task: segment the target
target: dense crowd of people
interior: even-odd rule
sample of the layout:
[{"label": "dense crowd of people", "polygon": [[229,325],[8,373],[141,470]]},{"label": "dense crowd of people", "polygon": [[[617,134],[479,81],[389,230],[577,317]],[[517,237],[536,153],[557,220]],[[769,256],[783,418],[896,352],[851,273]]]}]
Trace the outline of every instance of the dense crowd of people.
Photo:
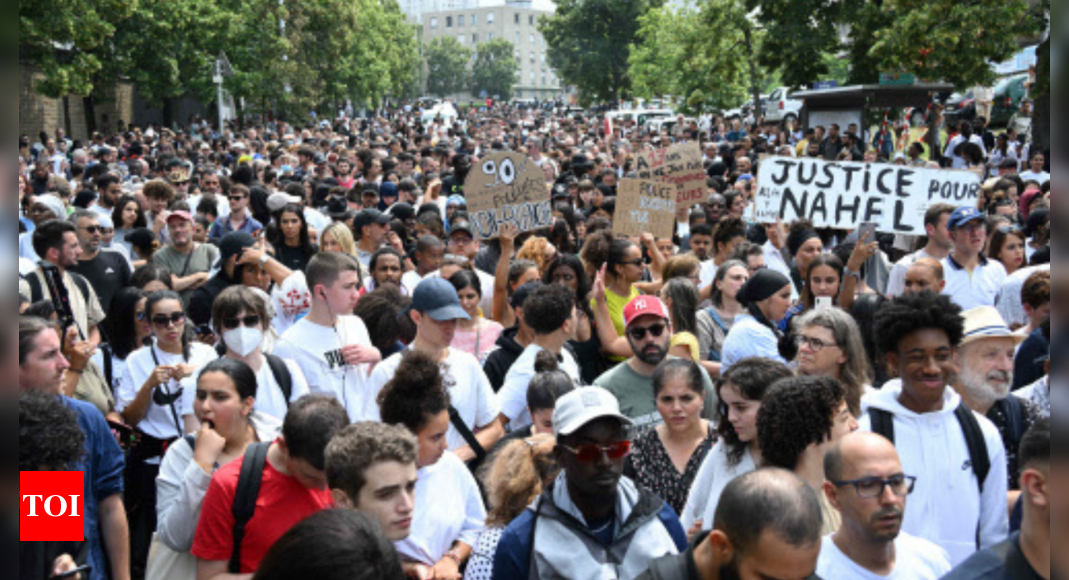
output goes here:
[{"label": "dense crowd of people", "polygon": [[[995,136],[982,121],[950,128],[946,151],[929,151],[906,132],[730,122],[682,123],[659,135],[628,121],[611,133],[594,118],[502,105],[427,123],[410,107],[303,126],[274,121],[219,133],[206,124],[139,128],[74,143],[61,131],[19,140],[19,470],[85,472],[85,543],[21,543],[18,577],[39,580],[82,568],[82,580],[341,579],[497,580],[680,579],[1050,579],[1069,568],[1050,537],[1069,517],[1060,498],[1067,465],[1049,451],[1052,352],[1050,251],[1051,197],[1047,159],[1014,130]],[[980,199],[965,206],[931,204],[922,237],[821,229],[806,221],[758,223],[752,217],[760,165],[769,155],[972,170],[983,179]],[[699,144],[708,181],[704,200],[679,209],[672,238],[617,236],[613,230],[620,180],[635,177],[638,153],[684,141]],[[542,169],[553,226],[480,240],[467,207],[465,180],[488,154],[518,152]]]}]

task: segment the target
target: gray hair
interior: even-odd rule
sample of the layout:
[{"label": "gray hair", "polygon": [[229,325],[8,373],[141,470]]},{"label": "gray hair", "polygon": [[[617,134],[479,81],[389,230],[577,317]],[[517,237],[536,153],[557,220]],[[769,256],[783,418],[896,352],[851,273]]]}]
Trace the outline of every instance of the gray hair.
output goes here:
[{"label": "gray hair", "polygon": [[833,334],[835,342],[846,353],[848,360],[841,368],[841,381],[847,393],[847,400],[854,415],[860,414],[860,399],[866,386],[872,383],[873,373],[858,324],[851,315],[838,308],[833,308],[828,310],[820,311],[813,310],[806,313],[793,326],[800,331],[808,327],[818,327],[827,329]]}]

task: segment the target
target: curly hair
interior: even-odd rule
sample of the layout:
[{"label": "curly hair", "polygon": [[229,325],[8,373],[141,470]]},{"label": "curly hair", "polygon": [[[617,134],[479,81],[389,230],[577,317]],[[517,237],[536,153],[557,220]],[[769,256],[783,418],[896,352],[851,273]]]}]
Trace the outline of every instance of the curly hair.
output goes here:
[{"label": "curly hair", "polygon": [[527,298],[524,304],[524,319],[537,335],[546,336],[560,330],[573,315],[573,311],[576,305],[576,296],[569,288],[555,285],[543,285]]},{"label": "curly hair", "polygon": [[581,260],[575,255],[561,252],[546,271],[542,281],[546,284],[552,284],[556,271],[563,267],[571,268],[577,276],[577,287],[576,296],[577,306],[589,319],[594,320],[594,315],[589,302],[588,297],[591,291],[591,284]]},{"label": "curly hair", "polygon": [[812,445],[819,445],[830,439],[833,426],[834,417],[845,400],[845,390],[838,381],[829,377],[799,377],[780,381],[772,386],[763,400],[757,421],[758,441],[765,467],[777,467],[792,471],[796,469],[803,453]]},{"label": "curly hair", "polygon": [[729,218],[720,222],[714,230],[713,241],[713,251],[714,255],[719,255],[722,246],[728,246],[732,240],[739,238],[745,238],[747,233],[747,227],[744,221],[738,218]]},{"label": "curly hair", "polygon": [[623,263],[627,258],[627,254],[635,244],[626,239],[618,239],[612,231],[600,231],[595,234],[589,234],[581,252],[581,258],[586,266],[588,278],[594,279],[602,267],[607,265],[607,275],[615,279],[617,275],[615,268]]},{"label": "curly hair", "polygon": [[415,436],[402,427],[381,423],[365,422],[349,426],[333,438],[326,448],[326,468],[325,473],[330,488],[344,492],[354,504],[358,504],[361,491],[367,483],[366,478],[366,471],[378,463],[394,462],[405,465],[415,465],[418,458],[418,444]]},{"label": "curly hair", "polygon": [[450,405],[450,396],[444,384],[439,363],[430,355],[424,352],[410,350],[403,357],[393,377],[384,387],[377,400],[381,410],[382,421],[387,424],[402,425],[414,434],[418,434],[427,424],[430,419],[448,410]]},{"label": "curly hair", "polygon": [[543,434],[528,439],[512,441],[495,454],[480,472],[480,479],[488,493],[488,504],[490,509],[487,520],[487,527],[505,527],[521,515],[534,500],[542,494],[545,484],[556,477],[560,469],[554,457],[555,440],[551,435]]},{"label": "curly hair", "polygon": [[544,275],[552,259],[548,255],[549,242],[546,238],[536,236],[529,239],[525,242],[514,258],[518,261],[527,260],[536,264],[540,275]]},{"label": "curly hair", "polygon": [[63,404],[58,397],[37,391],[20,391],[18,401],[19,427],[19,471],[36,471],[40,470],[65,471],[83,458],[85,437],[78,424],[75,411]]},{"label": "curly hair", "polygon": [[1051,302],[1051,275],[1049,271],[1038,271],[1029,276],[1022,288],[1022,303],[1034,309],[1038,309]]},{"label": "curly hair", "polygon": [[725,387],[733,388],[744,398],[749,401],[761,403],[769,387],[780,381],[792,378],[795,373],[787,366],[767,358],[746,358],[730,368],[716,384],[716,395],[718,402],[719,423],[716,429],[727,450],[728,461],[731,466],[737,466],[745,455],[748,444],[740,441],[738,434],[728,420],[729,410],[724,402],[722,394]]},{"label": "curly hair", "polygon": [[353,313],[362,320],[366,326],[373,346],[381,352],[387,352],[393,350],[399,340],[408,343],[415,337],[416,330],[411,318],[402,314],[411,305],[411,298],[404,296],[399,288],[389,285],[371,292],[360,298]]},{"label": "curly hair", "polygon": [[965,324],[962,308],[953,302],[950,297],[928,291],[917,294],[906,294],[898,297],[881,308],[876,315],[874,329],[879,354],[896,353],[900,342],[908,335],[926,329],[934,329],[943,330],[947,335],[952,347],[957,348],[964,338]]}]

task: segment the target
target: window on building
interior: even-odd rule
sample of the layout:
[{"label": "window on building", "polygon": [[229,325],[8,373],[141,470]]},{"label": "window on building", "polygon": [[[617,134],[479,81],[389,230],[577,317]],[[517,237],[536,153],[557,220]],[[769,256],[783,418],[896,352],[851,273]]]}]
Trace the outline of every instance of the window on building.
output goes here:
[{"label": "window on building", "polygon": [[477,14],[472,14],[471,17],[471,25],[473,26],[477,26],[478,24],[478,18]]},{"label": "window on building", "polygon": [[529,24],[530,26],[534,26],[535,24],[535,19],[534,15],[530,15],[529,18]]},{"label": "window on building", "polygon": [[488,41],[493,41],[494,39],[494,34],[493,32],[489,32],[488,35]]},{"label": "window on building", "polygon": [[516,45],[517,47],[520,45],[521,41],[521,34],[520,32],[516,32]]},{"label": "window on building", "polygon": [[520,25],[521,23],[521,18],[519,13],[515,13],[514,18],[515,23],[516,25]]},{"label": "window on building", "polygon": [[472,43],[473,45],[478,44],[478,34],[474,33],[472,35]]},{"label": "window on building", "polygon": [[465,19],[463,15],[458,15],[457,18],[457,26],[459,27],[463,27],[464,25]]},{"label": "window on building", "polygon": [[461,34],[456,37],[461,45],[466,45],[466,36],[462,34]]},{"label": "window on building", "polygon": [[431,29],[437,29],[438,27],[438,21],[437,17],[432,17],[430,20],[430,25]]},{"label": "window on building", "polygon": [[536,79],[536,75],[535,72],[531,71],[529,77],[530,75],[530,81],[532,85],[534,84]]},{"label": "window on building", "polygon": [[542,80],[542,85],[543,87],[547,86],[547,76],[544,74],[543,73]]},{"label": "window on building", "polygon": [[534,34],[530,34],[529,37],[529,42],[532,46],[535,45],[535,38]]},{"label": "window on building", "polygon": [[495,12],[491,12],[487,14],[487,18],[486,19],[488,24],[493,24],[495,21]]},{"label": "window on building", "polygon": [[446,17],[446,27],[449,28],[453,27],[453,18],[451,17]]},{"label": "window on building", "polygon": [[530,55],[530,60],[532,63],[536,63],[536,54],[532,52]]}]

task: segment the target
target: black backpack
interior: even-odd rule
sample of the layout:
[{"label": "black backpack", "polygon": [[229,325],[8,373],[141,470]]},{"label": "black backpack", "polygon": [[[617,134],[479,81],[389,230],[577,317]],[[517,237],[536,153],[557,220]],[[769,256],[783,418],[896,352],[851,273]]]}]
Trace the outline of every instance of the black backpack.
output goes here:
[{"label": "black backpack", "polygon": [[[233,547],[229,567],[229,574],[240,574],[241,562],[241,549],[247,525],[254,515],[265,469],[270,442],[249,445],[245,453],[232,508],[232,514],[235,521],[232,535],[233,541]],[[188,435],[184,439],[191,448],[195,449],[196,436]]]},{"label": "black backpack", "polygon": [[[963,403],[954,412],[964,434],[970,456],[973,471],[977,478],[980,494],[983,494],[986,481],[991,469],[989,451],[981,427],[972,410]],[[872,423],[872,431],[887,438],[891,443],[895,445],[894,414],[881,409],[870,408],[869,413]],[[977,532],[977,548],[980,549],[980,530],[978,525]]]},{"label": "black backpack", "polygon": [[282,359],[269,354],[264,354],[265,358],[276,382],[279,386],[284,396],[285,403],[288,409],[290,404],[290,400],[292,396],[293,386],[291,373]]}]

